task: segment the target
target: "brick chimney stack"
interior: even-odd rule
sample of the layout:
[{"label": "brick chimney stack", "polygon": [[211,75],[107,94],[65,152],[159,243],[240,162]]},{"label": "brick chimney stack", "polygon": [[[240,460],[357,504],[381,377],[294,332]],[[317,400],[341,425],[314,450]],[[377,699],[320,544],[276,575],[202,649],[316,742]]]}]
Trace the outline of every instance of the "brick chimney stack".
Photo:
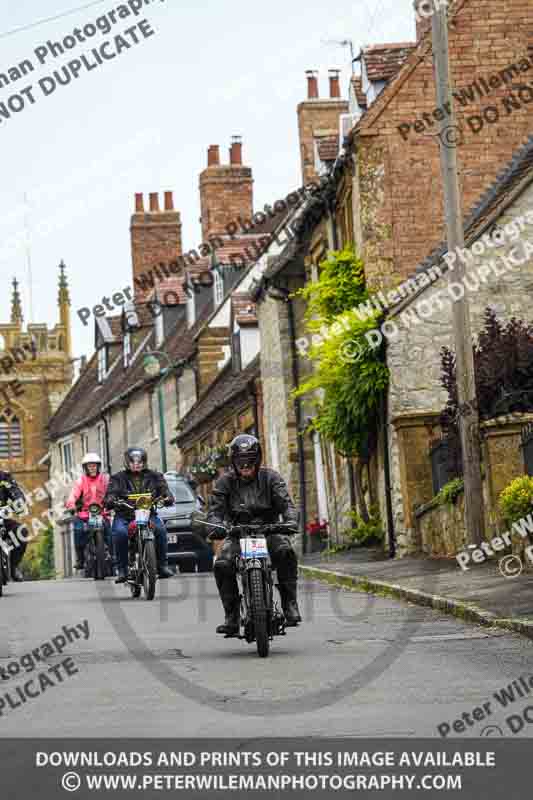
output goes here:
[{"label": "brick chimney stack", "polygon": [[220,165],[220,152],[219,145],[211,145],[208,149],[208,167],[212,166],[216,166]]},{"label": "brick chimney stack", "polygon": [[314,70],[308,70],[306,73],[307,79],[308,99],[310,100],[319,98],[318,77],[317,79],[318,72]]},{"label": "brick chimney stack", "polygon": [[229,165],[220,165],[219,145],[211,145],[208,150],[207,168],[200,174],[199,183],[201,207],[201,220],[203,241],[207,242],[211,236],[227,234],[226,228],[232,223],[237,223],[239,217],[249,219],[253,214],[253,180],[252,169],[243,165],[242,142],[240,137],[234,136],[231,143]]},{"label": "brick chimney stack", "polygon": [[418,43],[425,34],[432,26],[431,18],[434,10],[433,0],[414,0],[413,4],[416,17],[416,39]]},{"label": "brick chimney stack", "polygon": [[[174,210],[172,191],[165,191],[164,196],[164,210],[160,210],[159,194],[155,192],[149,193],[149,211],[145,211],[143,193],[135,193],[135,211],[131,218],[131,241],[134,288],[136,301],[145,303],[153,294],[155,289],[146,282],[146,288],[142,288],[135,279],[151,272],[161,264],[167,265],[182,255],[182,227],[180,213]],[[160,296],[165,290],[165,280],[160,281],[156,273],[154,279]],[[170,273],[170,280],[176,282],[176,276]],[[161,276],[165,279],[165,273],[161,271]]]},{"label": "brick chimney stack", "polygon": [[233,136],[232,139],[232,143],[230,149],[230,164],[233,166],[242,166],[242,138],[239,136]]},{"label": "brick chimney stack", "polygon": [[306,72],[308,98],[299,104],[297,109],[302,172],[302,177],[304,185],[317,178],[315,159],[315,139],[331,136],[339,137],[340,121],[341,114],[346,114],[349,110],[349,103],[341,98],[340,83],[340,71],[332,68],[329,72],[330,94],[329,99],[319,99],[319,93],[317,72],[312,70]]},{"label": "brick chimney stack", "polygon": [[338,99],[341,97],[340,82],[340,70],[336,69],[330,69],[329,72],[330,96],[331,99]]}]

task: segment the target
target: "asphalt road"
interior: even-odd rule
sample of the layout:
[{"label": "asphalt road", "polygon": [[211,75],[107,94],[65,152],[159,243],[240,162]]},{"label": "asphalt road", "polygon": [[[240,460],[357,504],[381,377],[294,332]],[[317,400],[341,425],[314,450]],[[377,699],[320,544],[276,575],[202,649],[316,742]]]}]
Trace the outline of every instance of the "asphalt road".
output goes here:
[{"label": "asphalt road", "polygon": [[[0,605],[0,699],[0,737],[237,736],[439,736],[437,727],[491,701],[490,712],[467,728],[462,735],[498,735],[491,726],[498,726],[506,737],[512,735],[504,720],[512,713],[519,714],[533,699],[524,692],[508,709],[502,709],[491,695],[515,679],[533,674],[532,643],[518,635],[472,626],[437,612],[386,599],[340,590],[309,581],[301,583],[301,609],[306,622],[273,642],[269,659],[258,659],[254,646],[217,636],[213,630],[222,618],[213,575],[184,575],[158,585],[156,601],[133,600],[126,589],[108,580],[104,585],[81,579],[9,585]],[[32,673],[20,666],[20,658],[59,635],[63,626],[75,626],[87,619],[90,635],[68,643],[63,653],[48,654]],[[30,680],[33,697],[23,702],[16,691]],[[518,735],[532,736],[533,724],[526,724]],[[48,674],[43,688],[37,674]],[[68,657],[71,674],[61,663]]]}]

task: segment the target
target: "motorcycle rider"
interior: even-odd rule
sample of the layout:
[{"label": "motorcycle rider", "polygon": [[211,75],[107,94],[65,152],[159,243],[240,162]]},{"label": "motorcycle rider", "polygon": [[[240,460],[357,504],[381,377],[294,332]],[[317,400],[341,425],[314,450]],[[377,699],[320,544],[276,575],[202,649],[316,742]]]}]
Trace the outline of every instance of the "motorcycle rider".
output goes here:
[{"label": "motorcycle rider", "polygon": [[[119,502],[131,494],[151,493],[154,498],[163,498],[165,506],[171,506],[175,502],[163,474],[147,468],[147,453],[143,448],[131,447],[124,454],[124,469],[111,477],[104,503],[107,508],[116,510],[112,530],[112,534],[118,566],[118,577],[115,583],[123,583],[127,581],[128,558],[128,525],[135,517],[134,513]],[[168,568],[168,545],[166,528],[163,521],[155,514],[153,518],[158,558],[158,573],[160,578],[169,578],[175,574]]]},{"label": "motorcycle rider", "polygon": [[[9,472],[5,472],[0,469],[0,507],[5,507],[11,505],[15,512],[22,513],[26,510],[26,499],[23,492]],[[27,547],[27,542],[16,536],[19,527],[18,523],[13,519],[5,517],[4,522],[5,528],[7,532],[12,532],[13,538],[6,539],[6,545],[13,547],[10,551],[11,571],[13,580],[19,582],[23,581],[24,579],[19,567]]]},{"label": "motorcycle rider", "polygon": [[[67,509],[78,512],[74,524],[74,538],[77,561],[75,567],[78,571],[84,568],[85,552],[88,539],[88,531],[85,526],[89,518],[89,507],[93,504],[103,505],[110,479],[108,474],[102,472],[102,459],[97,453],[91,452],[85,455],[82,461],[83,474],[75,483],[65,505]],[[111,530],[109,522],[109,516],[104,510],[104,538],[111,552]]]},{"label": "motorcycle rider", "polygon": [[[257,437],[240,433],[230,444],[230,457],[232,468],[217,480],[210,498],[207,523],[236,525],[237,513],[245,508],[252,516],[252,524],[271,524],[279,521],[280,514],[285,523],[293,523],[293,534],[298,531],[298,513],[292,501],[283,478],[276,471],[261,466],[262,458],[262,449]],[[296,626],[301,620],[297,599],[297,557],[288,535],[274,534],[268,537],[267,542],[273,566],[277,570],[280,594],[287,627]],[[214,565],[215,578],[225,613],[225,623],[217,628],[217,633],[234,636],[239,630],[239,595],[236,577],[236,556],[241,552],[238,540],[226,537]]]}]

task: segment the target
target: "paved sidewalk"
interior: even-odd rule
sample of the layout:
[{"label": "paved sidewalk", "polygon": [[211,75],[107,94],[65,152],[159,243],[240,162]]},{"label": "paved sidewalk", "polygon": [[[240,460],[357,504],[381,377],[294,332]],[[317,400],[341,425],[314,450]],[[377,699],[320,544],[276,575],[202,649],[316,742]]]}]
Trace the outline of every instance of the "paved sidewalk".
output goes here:
[{"label": "paved sidewalk", "polygon": [[300,562],[301,575],[356,590],[385,595],[444,611],[471,622],[514,630],[533,639],[533,573],[529,572],[514,578],[503,578],[496,562],[475,565],[467,572],[462,571],[454,559],[434,559],[418,556],[395,560],[387,559],[379,549],[363,548],[329,556],[321,554],[307,555]]}]

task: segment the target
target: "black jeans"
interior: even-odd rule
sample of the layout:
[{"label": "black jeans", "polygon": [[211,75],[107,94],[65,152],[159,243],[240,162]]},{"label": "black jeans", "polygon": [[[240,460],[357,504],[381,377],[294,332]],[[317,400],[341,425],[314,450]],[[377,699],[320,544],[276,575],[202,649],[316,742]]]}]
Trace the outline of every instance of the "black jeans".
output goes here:
[{"label": "black jeans", "polygon": [[[297,557],[288,535],[274,534],[267,537],[267,544],[273,567],[277,572],[282,604],[287,599],[295,599],[298,565]],[[229,614],[233,613],[238,609],[239,595],[236,578],[236,558],[240,553],[240,544],[238,540],[229,537],[224,540],[223,545],[214,565],[215,578],[224,609]]]},{"label": "black jeans", "polygon": [[[9,536],[5,536],[5,542],[13,547],[9,554],[11,563],[11,570],[17,569],[27,549],[27,543],[19,539],[16,534],[20,524],[16,521],[11,519],[5,519],[4,522],[6,531],[11,531],[14,535],[13,539]],[[24,534],[26,535],[27,531],[23,529]]]}]

